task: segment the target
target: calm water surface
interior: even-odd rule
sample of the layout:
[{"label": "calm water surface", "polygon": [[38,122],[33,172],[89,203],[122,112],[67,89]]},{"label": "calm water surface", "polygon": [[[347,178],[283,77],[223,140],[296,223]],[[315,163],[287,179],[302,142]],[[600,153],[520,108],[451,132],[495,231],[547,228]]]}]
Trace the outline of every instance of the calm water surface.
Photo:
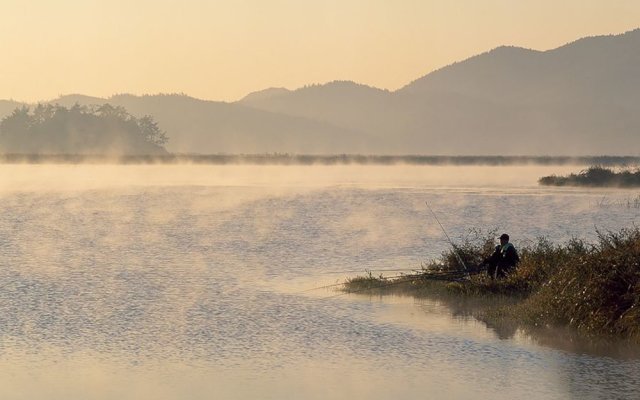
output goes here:
[{"label": "calm water surface", "polygon": [[597,230],[616,230],[639,223],[640,210],[627,202],[639,196],[636,191],[541,188],[536,183],[538,176],[580,170],[575,167],[482,167],[332,166],[328,167],[222,166],[80,166],[2,165],[0,175],[0,399],[345,399],[432,398],[455,399],[588,399],[640,397],[640,359],[615,345],[605,355],[556,336],[554,341],[528,337],[523,332],[498,332],[451,306],[433,300],[359,295],[336,296],[329,290],[307,291],[372,269],[417,268],[447,248],[442,232],[424,205],[428,201],[454,240],[462,238],[471,227],[509,231],[516,246],[543,236],[558,242],[575,236],[594,240]]}]

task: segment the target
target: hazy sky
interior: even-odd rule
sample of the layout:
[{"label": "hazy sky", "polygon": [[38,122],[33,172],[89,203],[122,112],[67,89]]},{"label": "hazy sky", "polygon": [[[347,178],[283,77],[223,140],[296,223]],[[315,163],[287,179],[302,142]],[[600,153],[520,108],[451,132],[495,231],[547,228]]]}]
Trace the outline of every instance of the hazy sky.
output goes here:
[{"label": "hazy sky", "polygon": [[79,93],[104,97],[117,93],[145,94],[181,92],[204,99],[233,101],[252,91],[270,87],[296,88],[308,84],[343,79],[394,90],[435,69],[503,44],[509,44],[542,50],[552,48],[584,36],[623,32],[640,27],[640,0],[208,0],[0,0],[0,98],[30,101],[50,99],[62,94]]}]

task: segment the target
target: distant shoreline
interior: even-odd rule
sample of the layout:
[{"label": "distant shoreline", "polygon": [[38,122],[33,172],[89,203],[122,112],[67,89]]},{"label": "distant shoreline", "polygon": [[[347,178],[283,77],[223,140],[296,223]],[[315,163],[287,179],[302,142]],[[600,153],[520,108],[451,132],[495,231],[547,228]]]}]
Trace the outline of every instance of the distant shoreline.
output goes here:
[{"label": "distant shoreline", "polygon": [[441,156],[419,155],[367,155],[351,154],[329,155],[314,155],[279,153],[269,153],[267,154],[213,154],[209,155],[189,154],[110,156],[106,155],[81,155],[63,154],[57,155],[27,154],[0,154],[0,164],[184,164],[208,164],[215,165],[238,164],[267,165],[424,165],[436,166],[441,165],[515,166],[520,165],[591,165],[614,166],[631,166],[640,164],[640,156],[581,156],[577,157],[567,156]]},{"label": "distant shoreline", "polygon": [[540,178],[539,183],[546,186],[568,186],[591,187],[616,187],[629,188],[640,187],[640,170],[626,170],[618,171],[600,166],[593,166],[584,170],[577,174],[573,173],[566,176],[559,176],[553,175]]}]

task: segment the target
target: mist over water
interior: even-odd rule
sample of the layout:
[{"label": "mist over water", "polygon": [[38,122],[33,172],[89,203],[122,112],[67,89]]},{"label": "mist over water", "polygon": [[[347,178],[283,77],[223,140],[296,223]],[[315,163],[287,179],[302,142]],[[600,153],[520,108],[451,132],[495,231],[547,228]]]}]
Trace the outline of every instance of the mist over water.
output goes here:
[{"label": "mist over water", "polygon": [[575,172],[575,167],[291,166],[199,166],[1,165],[0,178],[0,397],[9,399],[260,398],[419,398],[507,398],[633,398],[640,387],[640,360],[571,352],[544,345],[520,333],[505,336],[468,316],[454,316],[447,306],[434,301],[352,295],[327,298],[335,292],[305,290],[363,273],[365,269],[417,268],[449,247],[425,205],[427,200],[453,239],[459,240],[473,227],[509,232],[516,246],[541,236],[560,242],[575,236],[595,239],[596,230],[616,230],[638,223],[640,209],[626,206],[625,200],[638,196],[637,191],[542,188],[535,183],[539,176]]}]

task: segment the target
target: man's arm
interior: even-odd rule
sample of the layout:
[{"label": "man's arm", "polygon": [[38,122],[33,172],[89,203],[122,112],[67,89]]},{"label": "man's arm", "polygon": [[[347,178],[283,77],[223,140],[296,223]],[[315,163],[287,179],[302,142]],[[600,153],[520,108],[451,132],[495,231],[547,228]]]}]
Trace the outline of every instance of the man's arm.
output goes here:
[{"label": "man's arm", "polygon": [[497,246],[493,254],[489,257],[484,260],[483,259],[482,265],[486,265],[488,264],[493,265],[497,264],[498,261],[500,256],[500,246]]}]

